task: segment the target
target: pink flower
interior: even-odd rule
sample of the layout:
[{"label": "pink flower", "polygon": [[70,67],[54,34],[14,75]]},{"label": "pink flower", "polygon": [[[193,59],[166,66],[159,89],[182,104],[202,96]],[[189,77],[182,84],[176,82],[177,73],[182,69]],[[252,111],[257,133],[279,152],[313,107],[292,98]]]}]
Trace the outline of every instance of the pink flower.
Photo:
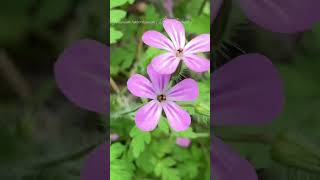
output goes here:
[{"label": "pink flower", "polygon": [[120,136],[118,135],[119,134],[114,133],[110,134],[110,141],[113,142],[118,140]]},{"label": "pink flower", "polygon": [[184,148],[186,148],[190,146],[191,142],[192,141],[188,138],[186,138],[178,137],[176,140],[176,144]]},{"label": "pink flower", "polygon": [[173,101],[193,101],[198,97],[199,93],[198,87],[196,82],[192,79],[185,79],[180,82],[174,86],[170,90],[168,86],[170,79],[170,75],[166,75],[160,74],[155,71],[150,64],[147,69],[147,72],[151,81],[150,81],[145,77],[139,74],[132,75],[127,83],[128,89],[132,94],[139,97],[151,99],[152,100],[138,110],[135,117],[135,122],[138,128],[144,131],[151,131],[156,127],[158,123],[163,109],[169,122],[170,127],[176,131],[181,131],[185,130],[189,127],[191,122],[191,118],[188,112],[184,110],[178,105]]},{"label": "pink flower", "polygon": [[155,31],[148,31],[144,33],[142,39],[144,43],[152,47],[163,49],[167,51],[167,52],[157,56],[153,59],[151,64],[156,71],[161,74],[171,74],[175,72],[181,60],[183,61],[185,65],[193,71],[198,72],[198,73],[208,71],[210,68],[210,64],[209,60],[194,54],[204,52],[210,52],[210,34],[203,34],[196,37],[186,44],[185,31],[183,24],[177,20],[173,19],[165,19],[163,22],[163,26],[165,30],[170,37],[171,41],[165,36],[159,32]]}]

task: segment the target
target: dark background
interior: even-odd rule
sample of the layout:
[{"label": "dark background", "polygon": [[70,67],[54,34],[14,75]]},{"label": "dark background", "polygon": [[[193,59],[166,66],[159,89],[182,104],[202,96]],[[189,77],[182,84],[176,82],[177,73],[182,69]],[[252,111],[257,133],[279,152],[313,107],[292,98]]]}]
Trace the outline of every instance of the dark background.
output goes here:
[{"label": "dark background", "polygon": [[255,25],[254,23],[250,22],[239,7],[237,3],[229,1],[224,2],[228,2],[223,5],[212,32],[215,34],[213,44],[215,49],[214,56],[217,60],[214,66],[216,69],[221,67],[238,55],[246,53],[260,53],[266,56],[272,61],[279,72],[283,81],[285,100],[284,111],[271,123],[260,126],[249,126],[215,127],[214,132],[227,143],[231,145],[254,165],[260,179],[265,180],[302,180],[307,179],[316,180],[320,179],[319,170],[319,166],[320,144],[319,140],[320,132],[320,113],[319,109],[320,101],[320,73],[319,69],[320,61],[320,24],[318,23],[312,28],[300,33],[286,34],[271,32]]},{"label": "dark background", "polygon": [[108,36],[106,23],[107,1],[103,0],[58,0],[54,1],[48,0],[0,0],[0,7],[0,129],[0,180],[33,179],[45,180],[56,179],[79,179],[84,157],[89,151],[105,138],[105,128],[101,124],[101,117],[96,114],[79,108],[69,102],[59,90],[54,79],[53,66],[59,55],[69,44],[79,39],[90,38],[103,42],[107,42]]}]

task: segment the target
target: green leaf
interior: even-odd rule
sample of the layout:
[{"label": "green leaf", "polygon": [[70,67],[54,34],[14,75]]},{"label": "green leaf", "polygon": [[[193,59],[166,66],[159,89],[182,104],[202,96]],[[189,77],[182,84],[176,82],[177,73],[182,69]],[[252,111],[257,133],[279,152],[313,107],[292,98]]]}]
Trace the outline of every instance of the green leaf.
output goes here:
[{"label": "green leaf", "polygon": [[143,170],[148,173],[151,173],[154,169],[155,165],[154,160],[155,159],[152,152],[149,150],[145,150],[147,151],[144,151],[143,155],[138,157],[136,160],[136,162],[137,166]]},{"label": "green leaf", "polygon": [[209,16],[210,16],[210,2],[207,2],[205,5],[204,10],[203,8],[203,13]]},{"label": "green leaf", "polygon": [[155,155],[156,156],[159,158],[161,158],[171,153],[175,145],[172,140],[168,139],[160,139],[158,140],[153,142],[150,146],[150,148]]},{"label": "green leaf", "polygon": [[171,167],[175,165],[176,165],[176,161],[170,157],[168,157],[159,161],[156,165],[154,172],[156,176],[161,176],[163,180],[178,180],[181,178],[178,176],[178,172],[177,169]]},{"label": "green leaf", "polygon": [[124,145],[123,145],[119,143],[114,143],[116,144],[112,144],[110,148],[110,161],[112,161],[120,157],[123,153],[125,149]]},{"label": "green leaf", "polygon": [[128,0],[111,0],[110,3],[110,9],[121,6],[128,2]]},{"label": "green leaf", "polygon": [[185,177],[185,179],[194,179],[198,174],[198,167],[194,165],[197,163],[191,160],[188,161],[184,161],[186,162],[179,164],[178,169],[179,169],[179,173],[180,177]]},{"label": "green leaf", "polygon": [[161,118],[158,124],[158,129],[165,134],[169,134],[169,130],[170,130],[167,121],[166,123],[166,118],[162,117]]},{"label": "green leaf", "polygon": [[206,15],[202,14],[204,15],[197,16],[192,19],[189,21],[185,22],[185,26],[186,32],[190,33],[201,34],[206,33],[210,33],[210,16]]},{"label": "green leaf", "polygon": [[127,43],[123,46],[111,47],[111,52],[113,52],[111,55],[110,63],[111,67],[111,72],[109,73],[113,76],[117,75],[120,72],[124,72],[126,73],[133,63],[133,62],[135,58],[136,47],[133,41],[132,41],[128,43]]},{"label": "green leaf", "polygon": [[148,48],[145,52],[142,57],[142,62],[138,64],[142,67],[147,67],[147,65],[151,62],[152,58],[156,56],[157,55],[161,54],[161,52],[163,52],[161,49],[149,47]]},{"label": "green leaf", "polygon": [[126,15],[127,13],[125,11],[121,10],[111,10],[110,13],[110,21],[111,25],[113,23],[117,23],[121,21]]},{"label": "green leaf", "polygon": [[187,130],[179,132],[175,132],[175,136],[180,137],[192,138],[196,138],[198,137],[196,133],[191,129],[193,128],[188,128]]},{"label": "green leaf", "polygon": [[133,175],[133,170],[134,166],[129,161],[125,160],[120,160],[118,159],[111,162],[110,163],[110,179],[115,180],[131,180]]},{"label": "green leaf", "polygon": [[124,145],[123,145],[119,143],[114,143],[116,144],[112,144],[110,148],[110,179],[117,180],[128,180],[132,179],[133,173],[133,168],[134,168],[133,164],[129,161],[125,159],[119,159],[122,154],[124,153],[125,149]]},{"label": "green leaf", "polygon": [[162,19],[159,14],[157,10],[154,6],[148,6],[145,13],[144,20],[148,22],[145,26],[145,29],[150,29],[154,30],[159,31],[163,28],[162,25],[161,19]]},{"label": "green leaf", "polygon": [[116,42],[118,40],[123,36],[123,33],[117,30],[112,27],[110,27],[110,42],[111,44]]},{"label": "green leaf", "polygon": [[136,158],[138,158],[140,155],[145,149],[145,145],[150,143],[151,141],[151,137],[150,132],[143,132],[136,127],[133,127],[131,131],[130,132],[130,137],[132,137],[133,138],[130,144],[130,147],[133,153],[133,157]]}]

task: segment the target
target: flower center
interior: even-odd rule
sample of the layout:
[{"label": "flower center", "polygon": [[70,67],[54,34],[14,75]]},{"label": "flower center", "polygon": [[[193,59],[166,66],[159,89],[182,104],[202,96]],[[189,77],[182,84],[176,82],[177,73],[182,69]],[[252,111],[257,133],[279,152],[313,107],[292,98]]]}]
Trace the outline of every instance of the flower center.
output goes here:
[{"label": "flower center", "polygon": [[166,100],[166,96],[162,94],[160,95],[158,95],[157,98],[158,101],[161,102]]},{"label": "flower center", "polygon": [[176,51],[176,56],[178,57],[182,57],[183,55],[183,50],[184,49],[180,48]]}]

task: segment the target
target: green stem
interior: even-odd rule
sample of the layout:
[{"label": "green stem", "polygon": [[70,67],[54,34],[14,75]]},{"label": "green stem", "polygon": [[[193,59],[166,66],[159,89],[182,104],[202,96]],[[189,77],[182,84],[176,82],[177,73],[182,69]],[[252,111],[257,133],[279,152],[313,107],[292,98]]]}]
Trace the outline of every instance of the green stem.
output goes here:
[{"label": "green stem", "polygon": [[197,138],[203,138],[201,137],[207,138],[205,137],[210,137],[210,134],[208,133],[196,133]]},{"label": "green stem", "polygon": [[[138,67],[139,62],[140,64],[143,49],[143,45],[142,38],[139,38],[137,49],[136,60],[132,69],[133,70],[131,70],[129,75],[131,76],[131,75],[135,74]],[[144,31],[144,25],[142,24],[140,29],[141,33],[141,35]]]},{"label": "green stem", "polygon": [[129,110],[116,113],[111,113],[113,114],[117,114],[112,117],[111,118],[111,119],[115,119],[119,117],[121,117],[127,115],[136,111],[141,107],[144,105],[140,105],[134,108]]},{"label": "green stem", "polygon": [[198,12],[198,15],[201,15],[205,6],[207,0],[203,0],[203,1]]}]

